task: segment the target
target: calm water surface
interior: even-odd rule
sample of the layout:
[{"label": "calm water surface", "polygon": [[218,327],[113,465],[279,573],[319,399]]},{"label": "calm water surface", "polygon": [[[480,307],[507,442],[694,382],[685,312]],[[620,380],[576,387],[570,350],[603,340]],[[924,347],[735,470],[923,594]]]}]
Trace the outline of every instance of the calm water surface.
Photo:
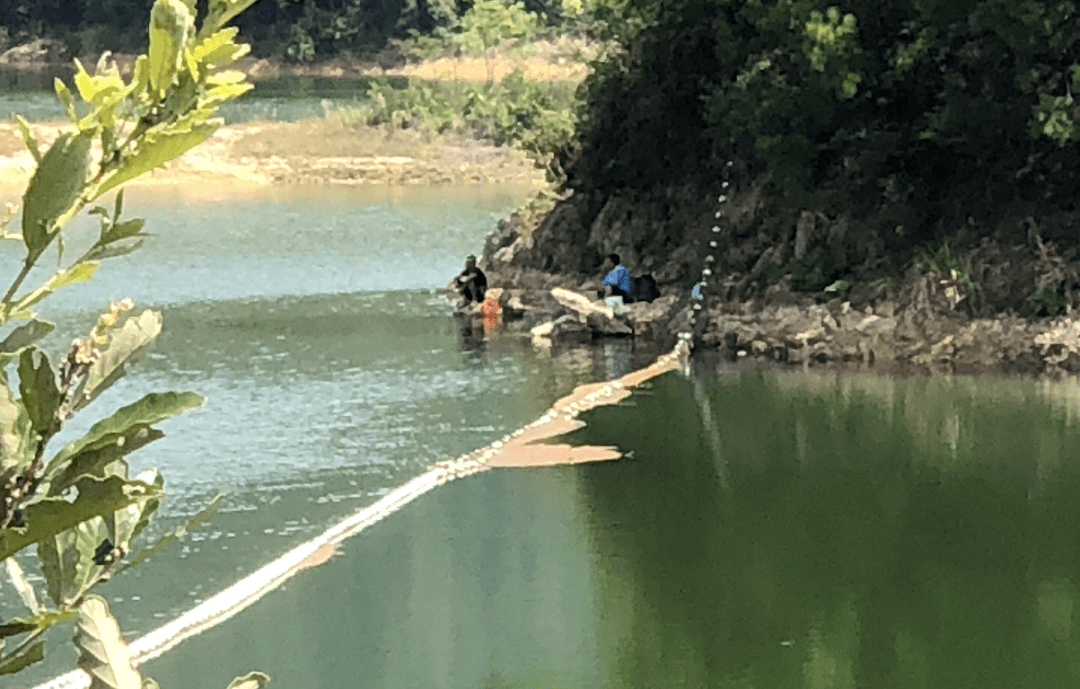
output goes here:
[{"label": "calm water surface", "polygon": [[284,687],[761,687],[1064,687],[1080,681],[1080,634],[1073,616],[1080,589],[1080,464],[1073,449],[1080,441],[1080,388],[1025,381],[955,379],[911,380],[698,367],[690,378],[670,374],[622,407],[595,411],[576,442],[617,443],[634,456],[620,462],[566,469],[502,470],[441,488],[345,544],[342,556],[297,578],[256,606],[147,666],[164,687],[197,678],[212,687],[249,668],[264,668]]},{"label": "calm water surface", "polygon": [[[438,462],[482,446],[531,420],[593,370],[591,361],[538,358],[511,332],[479,348],[461,340],[449,301],[435,292],[461,269],[465,254],[478,252],[489,229],[526,196],[522,188],[414,190],[337,190],[316,188],[265,191],[256,197],[177,194],[143,189],[130,194],[131,213],[146,216],[153,237],[141,253],[105,265],[93,283],[58,295],[42,315],[59,323],[58,331],[47,343],[58,357],[72,337],[91,328],[97,310],[126,295],[164,312],[165,329],[148,358],[90,408],[102,416],[152,390],[194,390],[209,398],[204,409],[164,424],[168,438],[132,456],[134,470],[158,466],[166,476],[169,496],[156,530],[170,529],[220,492],[230,493],[227,505],[207,530],[104,588],[126,630],[135,636],[152,629]],[[38,678],[71,665],[67,629]],[[73,229],[67,251],[74,256],[95,230],[88,217]],[[56,445],[78,437],[99,416],[75,418]],[[12,590],[2,590],[4,607],[15,604]],[[9,275],[16,262],[7,259],[0,271]]]},{"label": "calm water surface", "polygon": [[[753,370],[698,363],[690,376],[669,375],[617,408],[596,410],[574,441],[619,445],[633,455],[619,462],[573,468],[499,471],[443,487],[345,544],[339,557],[299,576],[227,622],[182,645],[144,668],[165,687],[225,686],[229,678],[257,667],[273,675],[278,687],[492,688],[561,687],[1061,687],[1080,682],[1080,628],[1075,639],[1074,609],[1080,590],[1080,388],[1074,385],[991,379],[908,379]],[[163,309],[167,326],[149,359],[92,407],[99,415],[154,389],[192,389],[210,398],[205,409],[165,424],[168,437],[133,456],[134,467],[162,467],[170,495],[155,530],[170,528],[222,490],[231,492],[227,507],[207,529],[103,589],[130,635],[143,634],[439,461],[481,446],[530,420],[582,379],[619,372],[626,350],[612,347],[578,359],[537,357],[509,333],[479,349],[463,348],[446,300],[435,294],[503,213],[522,200],[523,190],[336,190],[309,188],[221,198],[140,191],[130,201],[157,235],[144,251],[103,272],[88,288],[62,294],[44,315],[60,322],[55,350],[92,325],[95,309],[123,296]],[[66,630],[56,636],[48,664],[19,682],[44,678],[74,662]],[[89,221],[74,231],[70,252],[93,231]],[[85,417],[64,430],[71,439],[94,419]],[[2,590],[4,610],[15,604],[11,589]]]}]

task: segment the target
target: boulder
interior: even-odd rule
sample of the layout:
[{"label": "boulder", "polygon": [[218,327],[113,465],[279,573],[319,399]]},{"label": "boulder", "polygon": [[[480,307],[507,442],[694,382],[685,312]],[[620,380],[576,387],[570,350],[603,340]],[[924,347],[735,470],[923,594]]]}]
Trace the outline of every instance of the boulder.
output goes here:
[{"label": "boulder", "polygon": [[553,322],[552,327],[547,337],[554,345],[565,346],[581,345],[590,343],[593,338],[593,331],[588,325],[572,315],[564,315]]},{"label": "boulder", "polygon": [[650,303],[636,302],[626,306],[627,311],[626,318],[629,325],[636,337],[657,340],[666,338],[670,333],[670,323],[677,307],[678,297],[674,294],[661,297]]},{"label": "boulder", "polygon": [[609,318],[605,315],[600,313],[591,313],[586,319],[587,324],[595,336],[621,337],[632,336],[636,333],[626,322],[619,318]]}]

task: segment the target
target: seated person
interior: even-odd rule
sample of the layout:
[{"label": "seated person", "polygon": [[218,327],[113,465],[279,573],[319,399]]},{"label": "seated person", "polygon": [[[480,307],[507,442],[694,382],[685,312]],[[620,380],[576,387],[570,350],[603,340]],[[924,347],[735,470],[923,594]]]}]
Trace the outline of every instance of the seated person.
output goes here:
[{"label": "seated person", "polygon": [[605,257],[602,266],[602,272],[607,273],[604,282],[605,290],[600,293],[600,297],[615,296],[621,296],[624,304],[634,303],[634,288],[633,279],[627,269],[620,265],[620,256],[614,252]]},{"label": "seated person", "polygon": [[470,254],[466,261],[465,270],[454,279],[454,283],[464,300],[465,304],[478,303],[483,301],[487,285],[486,275],[476,266],[476,257]]}]

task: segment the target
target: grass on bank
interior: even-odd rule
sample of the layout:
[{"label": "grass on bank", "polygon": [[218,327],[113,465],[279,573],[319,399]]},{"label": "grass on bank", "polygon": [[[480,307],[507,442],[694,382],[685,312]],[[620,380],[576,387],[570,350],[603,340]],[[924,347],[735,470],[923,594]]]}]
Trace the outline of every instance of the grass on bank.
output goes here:
[{"label": "grass on bank", "polygon": [[401,87],[388,80],[378,80],[369,87],[368,99],[359,105],[339,109],[333,114],[344,123],[386,128],[392,138],[399,131],[419,131],[426,139],[456,134],[490,141],[498,146],[515,146],[530,155],[539,167],[547,168],[555,179],[560,173],[553,167],[556,153],[572,140],[577,122],[576,94],[577,84],[573,82],[536,82],[528,80],[519,69],[496,82],[480,84],[410,79]]}]

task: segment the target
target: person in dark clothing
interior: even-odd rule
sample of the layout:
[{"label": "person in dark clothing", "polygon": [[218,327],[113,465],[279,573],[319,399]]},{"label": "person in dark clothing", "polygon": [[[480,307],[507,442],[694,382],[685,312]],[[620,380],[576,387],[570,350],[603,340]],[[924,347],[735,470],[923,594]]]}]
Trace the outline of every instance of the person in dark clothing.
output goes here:
[{"label": "person in dark clothing", "polygon": [[483,301],[487,287],[486,275],[476,266],[476,256],[469,255],[466,261],[465,270],[455,278],[455,285],[466,303],[478,303]]}]

